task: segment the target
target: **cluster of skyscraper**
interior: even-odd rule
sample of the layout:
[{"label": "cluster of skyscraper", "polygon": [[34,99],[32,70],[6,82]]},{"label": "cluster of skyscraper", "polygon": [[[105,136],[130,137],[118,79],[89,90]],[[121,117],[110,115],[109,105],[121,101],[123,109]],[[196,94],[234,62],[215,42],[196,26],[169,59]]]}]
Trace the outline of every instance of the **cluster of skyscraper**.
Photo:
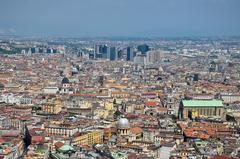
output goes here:
[{"label": "cluster of skyscraper", "polygon": [[106,45],[95,45],[94,52],[94,53],[93,57],[96,58],[103,58],[108,59],[112,61],[117,60],[118,58],[118,52],[117,52],[115,47],[109,47]]},{"label": "cluster of skyscraper", "polygon": [[[121,50],[117,50],[116,47],[113,47],[105,45],[95,45],[94,48],[94,54],[91,56],[95,59],[97,59],[101,58],[108,59],[111,61],[118,60],[123,58],[123,51]],[[136,52],[134,49],[135,48],[130,46],[124,49],[126,49],[126,55],[125,60],[129,61],[133,61],[135,56],[136,56],[138,51],[140,55],[146,55],[146,53],[150,50],[148,45],[144,44],[143,45],[139,45]]]}]

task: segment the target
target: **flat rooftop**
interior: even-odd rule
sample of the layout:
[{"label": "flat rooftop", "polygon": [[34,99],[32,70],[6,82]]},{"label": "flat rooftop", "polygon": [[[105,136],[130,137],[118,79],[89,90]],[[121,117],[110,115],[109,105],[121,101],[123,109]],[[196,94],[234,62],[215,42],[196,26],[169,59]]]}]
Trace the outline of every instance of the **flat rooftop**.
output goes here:
[{"label": "flat rooftop", "polygon": [[215,100],[182,100],[183,106],[186,107],[223,107],[223,102],[221,100],[217,100],[213,99]]}]

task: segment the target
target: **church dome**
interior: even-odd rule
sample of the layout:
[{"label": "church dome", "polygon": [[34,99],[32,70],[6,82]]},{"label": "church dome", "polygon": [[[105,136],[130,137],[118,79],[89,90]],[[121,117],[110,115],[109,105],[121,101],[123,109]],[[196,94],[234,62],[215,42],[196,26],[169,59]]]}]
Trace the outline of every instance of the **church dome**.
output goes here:
[{"label": "church dome", "polygon": [[69,84],[70,83],[68,78],[66,77],[65,76],[62,80],[62,84]]},{"label": "church dome", "polygon": [[117,127],[119,129],[130,129],[130,124],[127,118],[121,118],[118,120]]}]

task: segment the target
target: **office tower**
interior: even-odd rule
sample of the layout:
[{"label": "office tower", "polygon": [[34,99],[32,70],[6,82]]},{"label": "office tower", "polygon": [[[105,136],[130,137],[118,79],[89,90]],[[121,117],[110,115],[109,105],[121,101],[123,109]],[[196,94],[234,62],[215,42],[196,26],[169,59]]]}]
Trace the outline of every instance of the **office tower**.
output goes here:
[{"label": "office tower", "polygon": [[32,53],[30,47],[28,50],[28,55],[31,55]]},{"label": "office tower", "polygon": [[99,49],[99,53],[106,53],[107,51],[107,46],[105,45],[100,45]]},{"label": "office tower", "polygon": [[114,47],[108,47],[107,50],[107,59],[109,59],[111,61],[117,60],[118,59],[118,55],[116,51],[116,48]]},{"label": "office tower", "polygon": [[47,48],[47,53],[52,53],[53,52],[51,48]]},{"label": "office tower", "polygon": [[35,53],[39,53],[39,48],[36,47],[35,49]]},{"label": "office tower", "polygon": [[107,46],[105,45],[95,45],[94,48],[94,58],[107,58]]},{"label": "office tower", "polygon": [[137,47],[138,51],[145,55],[147,51],[148,52],[150,50],[148,45],[144,44],[140,45]]},{"label": "office tower", "polygon": [[106,45],[102,45],[100,48],[100,53],[102,54],[102,58],[107,58],[107,49],[108,47]]},{"label": "office tower", "polygon": [[160,61],[161,57],[161,52],[159,51],[148,51],[146,54],[147,65],[148,64],[153,64],[159,61]]},{"label": "office tower", "polygon": [[118,60],[116,59],[118,58],[117,55],[116,48],[114,47],[110,47],[110,61]]},{"label": "office tower", "polygon": [[134,56],[134,52],[132,47],[127,47],[127,61],[133,61]]},{"label": "office tower", "polygon": [[118,56],[117,54],[118,58],[118,59],[122,59],[124,52],[123,54],[123,50],[121,50],[117,51]]},{"label": "office tower", "polygon": [[53,53],[57,53],[57,49],[53,49]]},{"label": "office tower", "polygon": [[100,45],[95,45],[94,47],[94,51],[93,58],[97,58],[97,57],[99,53],[99,49]]},{"label": "office tower", "polygon": [[35,48],[31,48],[31,53],[36,53],[36,49]]},{"label": "office tower", "polygon": [[43,48],[39,48],[39,53],[43,53],[44,52]]},{"label": "office tower", "polygon": [[146,57],[145,55],[138,55],[134,57],[134,63],[140,65],[145,66],[147,62]]}]

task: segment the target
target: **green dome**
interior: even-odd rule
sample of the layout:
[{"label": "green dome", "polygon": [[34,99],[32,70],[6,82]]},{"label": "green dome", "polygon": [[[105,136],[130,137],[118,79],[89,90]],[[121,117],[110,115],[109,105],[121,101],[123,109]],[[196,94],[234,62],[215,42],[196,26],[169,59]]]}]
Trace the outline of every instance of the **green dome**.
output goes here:
[{"label": "green dome", "polygon": [[61,147],[56,150],[60,152],[62,153],[65,153],[69,151],[74,151],[74,148],[69,145],[66,144]]}]

